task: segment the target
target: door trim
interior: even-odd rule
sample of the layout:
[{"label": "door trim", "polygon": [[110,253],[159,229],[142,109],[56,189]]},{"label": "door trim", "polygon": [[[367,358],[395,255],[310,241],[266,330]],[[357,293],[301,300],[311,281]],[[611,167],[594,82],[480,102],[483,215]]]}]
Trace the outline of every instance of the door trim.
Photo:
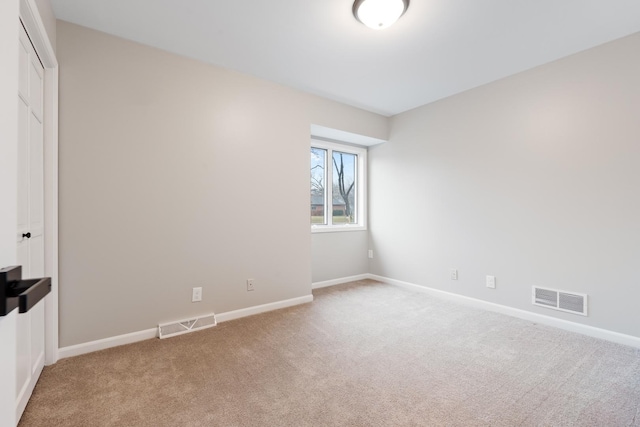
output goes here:
[{"label": "door trim", "polygon": [[20,18],[44,67],[44,181],[45,271],[45,275],[52,278],[52,290],[45,300],[45,317],[46,321],[45,340],[45,365],[55,364],[59,360],[58,313],[59,309],[58,292],[58,82],[59,68],[55,52],[46,32],[45,27],[34,0],[20,0]]}]

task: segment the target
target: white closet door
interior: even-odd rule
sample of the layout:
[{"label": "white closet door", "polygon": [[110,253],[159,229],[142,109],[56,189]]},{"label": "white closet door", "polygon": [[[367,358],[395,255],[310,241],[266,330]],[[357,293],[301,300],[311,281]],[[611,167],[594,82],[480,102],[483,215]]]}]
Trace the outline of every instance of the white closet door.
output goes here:
[{"label": "white closet door", "polygon": [[[22,27],[19,42],[19,80],[18,103],[19,110],[18,153],[18,214],[17,235],[18,263],[23,269],[23,278],[44,277],[44,168],[43,113],[44,71],[39,59],[25,31]],[[17,316],[17,347],[16,419],[20,419],[44,366],[45,330],[44,299],[28,312]]]}]

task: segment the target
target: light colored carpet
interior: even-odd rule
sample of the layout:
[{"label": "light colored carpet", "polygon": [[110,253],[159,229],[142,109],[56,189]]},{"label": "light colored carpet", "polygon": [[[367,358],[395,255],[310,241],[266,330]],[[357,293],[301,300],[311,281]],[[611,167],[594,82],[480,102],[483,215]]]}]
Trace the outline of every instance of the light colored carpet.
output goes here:
[{"label": "light colored carpet", "polygon": [[640,426],[640,350],[622,346],[445,301],[431,296],[372,281],[363,281],[314,291],[314,303],[225,323],[211,329],[164,340],[151,340],[64,360],[45,369],[21,422],[21,426],[461,426]]}]

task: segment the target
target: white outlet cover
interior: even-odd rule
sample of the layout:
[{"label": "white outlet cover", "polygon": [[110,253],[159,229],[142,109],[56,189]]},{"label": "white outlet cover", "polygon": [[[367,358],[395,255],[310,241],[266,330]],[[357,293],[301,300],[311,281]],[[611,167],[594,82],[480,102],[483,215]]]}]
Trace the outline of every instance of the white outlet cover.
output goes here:
[{"label": "white outlet cover", "polygon": [[456,269],[451,269],[450,272],[450,276],[451,280],[458,280],[458,270]]},{"label": "white outlet cover", "polygon": [[197,302],[202,301],[202,287],[194,287],[192,290],[192,302]]},{"label": "white outlet cover", "polygon": [[368,257],[369,259],[373,259],[374,255],[373,257],[373,250],[369,249],[371,250],[368,250]]},{"label": "white outlet cover", "polygon": [[486,287],[494,289],[496,288],[496,280],[495,276],[491,276],[487,275],[486,278]]}]

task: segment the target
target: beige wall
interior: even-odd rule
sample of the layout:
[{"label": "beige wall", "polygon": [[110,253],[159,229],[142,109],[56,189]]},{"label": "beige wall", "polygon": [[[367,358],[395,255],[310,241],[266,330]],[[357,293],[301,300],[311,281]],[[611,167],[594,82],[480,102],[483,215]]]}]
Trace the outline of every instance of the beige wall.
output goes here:
[{"label": "beige wall", "polygon": [[[369,151],[370,242],[377,255],[370,265],[372,273],[640,337],[638,306],[640,299],[640,118],[640,34],[634,35],[394,117],[390,141]],[[531,303],[531,287],[535,285],[589,294],[589,318],[534,307]],[[497,276],[497,287],[494,291],[485,287],[485,275]],[[449,268],[458,268],[460,280],[449,280]]]},{"label": "beige wall", "polygon": [[313,283],[349,277],[368,273],[368,235],[367,231],[350,231],[348,232],[317,233],[312,234],[312,281]]},{"label": "beige wall", "polygon": [[[311,235],[309,225],[309,168],[310,124],[315,123],[382,139],[387,138],[387,118],[312,96],[265,81],[194,61],[58,20],[58,56],[60,71],[60,330],[62,347],[150,328],[164,322],[213,311],[217,313],[308,295],[311,288]],[[191,287],[203,286],[204,302],[191,304]],[[246,292],[245,279],[255,278],[256,291]]]}]

